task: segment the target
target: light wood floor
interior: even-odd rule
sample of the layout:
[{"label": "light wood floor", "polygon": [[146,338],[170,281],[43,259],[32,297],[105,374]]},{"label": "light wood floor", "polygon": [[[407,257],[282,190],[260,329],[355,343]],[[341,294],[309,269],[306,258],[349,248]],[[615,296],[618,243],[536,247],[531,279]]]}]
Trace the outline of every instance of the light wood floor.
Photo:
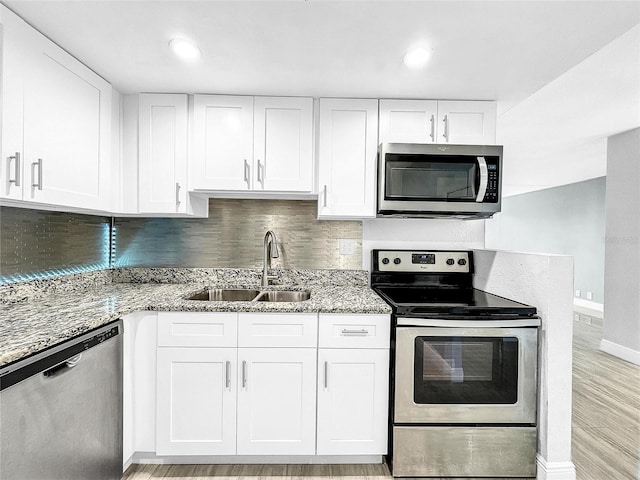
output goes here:
[{"label": "light wood floor", "polygon": [[599,344],[602,337],[602,320],[598,318],[576,313],[574,319],[573,372],[572,456],[577,472],[577,480],[633,480],[640,479],[640,367],[616,358],[600,351]]},{"label": "light wood floor", "polygon": [[[576,314],[574,323],[573,376],[573,412],[572,453],[577,472],[577,480],[640,480],[640,367],[633,365],[601,352],[598,345],[602,336],[602,320],[582,314]],[[184,480],[280,480],[284,479],[325,480],[332,478],[343,480],[389,480],[391,477],[386,465],[133,465],[124,475],[123,480],[179,479]]]}]

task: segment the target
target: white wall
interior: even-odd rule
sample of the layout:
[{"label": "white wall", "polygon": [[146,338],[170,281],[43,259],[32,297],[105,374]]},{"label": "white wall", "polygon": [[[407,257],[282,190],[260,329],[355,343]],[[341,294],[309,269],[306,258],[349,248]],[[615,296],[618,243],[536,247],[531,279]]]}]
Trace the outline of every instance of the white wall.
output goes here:
[{"label": "white wall", "polygon": [[606,213],[604,315],[602,349],[606,352],[640,365],[640,127],[630,131],[610,137],[608,141],[608,150],[606,190]]},{"label": "white wall", "polygon": [[555,256],[484,250],[475,250],[474,255],[475,270],[474,287],[536,307],[542,323],[539,336],[538,413],[538,480],[575,480],[575,468],[571,460],[572,361],[573,305],[572,301],[573,279],[573,258],[568,256]]},{"label": "white wall", "polygon": [[485,220],[430,219],[377,218],[363,221],[362,241],[363,269],[370,270],[372,249],[388,248],[401,249],[465,249],[484,248]]},{"label": "white wall", "polygon": [[504,146],[504,158],[503,193],[508,196],[581,181],[606,175],[606,137],[640,126],[640,69],[638,65],[640,54],[640,24],[619,37],[497,118],[497,143]]},{"label": "white wall", "polygon": [[[604,248],[605,226],[605,177],[503,198],[502,211],[486,222],[486,248],[536,253],[570,255],[574,257],[574,290],[580,290],[579,298],[583,300],[582,304],[601,311],[604,300]],[[586,293],[592,292],[591,299]]]}]

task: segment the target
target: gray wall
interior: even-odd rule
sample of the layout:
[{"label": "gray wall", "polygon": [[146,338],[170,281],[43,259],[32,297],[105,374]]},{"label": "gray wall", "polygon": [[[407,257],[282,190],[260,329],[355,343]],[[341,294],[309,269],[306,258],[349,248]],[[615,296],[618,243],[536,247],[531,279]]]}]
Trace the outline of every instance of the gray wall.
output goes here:
[{"label": "gray wall", "polygon": [[[204,219],[138,218],[118,218],[115,223],[114,256],[114,266],[121,267],[155,266],[162,267],[217,267],[262,268],[263,240],[267,230],[272,229],[276,233],[281,256],[272,264],[283,268],[302,269],[360,269],[362,261],[362,223],[358,221],[317,221],[317,201],[307,201],[247,199],[209,199],[209,218]],[[354,239],[356,244],[354,255],[339,255],[339,239]]]},{"label": "gray wall", "polygon": [[9,207],[0,207],[0,283],[8,283],[42,277],[82,271],[109,268],[109,253],[110,217],[96,216],[44,211]]},{"label": "gray wall", "polygon": [[574,289],[580,289],[582,299],[587,299],[587,292],[591,291],[593,295],[592,302],[604,303],[604,249],[605,227],[605,177],[586,181],[504,198],[502,211],[486,222],[485,248],[538,253],[570,255],[574,257]]},{"label": "gray wall", "polygon": [[608,138],[607,155],[607,203],[605,273],[605,310],[602,339],[635,351],[640,360],[640,128]]}]

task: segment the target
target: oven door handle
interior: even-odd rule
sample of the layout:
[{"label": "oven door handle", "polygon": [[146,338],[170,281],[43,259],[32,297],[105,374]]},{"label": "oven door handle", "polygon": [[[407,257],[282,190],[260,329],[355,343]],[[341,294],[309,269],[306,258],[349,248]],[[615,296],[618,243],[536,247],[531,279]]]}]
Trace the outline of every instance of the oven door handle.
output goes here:
[{"label": "oven door handle", "polygon": [[479,183],[478,192],[475,202],[483,202],[488,184],[488,170],[486,161],[483,156],[478,156],[477,160],[479,168]]},{"label": "oven door handle", "polygon": [[491,319],[473,320],[437,318],[427,318],[397,317],[397,326],[430,327],[438,327],[457,328],[461,327],[468,328],[489,328],[494,327],[498,328],[521,327],[538,327],[542,324],[539,317],[531,317],[512,319],[501,319],[497,318]]}]

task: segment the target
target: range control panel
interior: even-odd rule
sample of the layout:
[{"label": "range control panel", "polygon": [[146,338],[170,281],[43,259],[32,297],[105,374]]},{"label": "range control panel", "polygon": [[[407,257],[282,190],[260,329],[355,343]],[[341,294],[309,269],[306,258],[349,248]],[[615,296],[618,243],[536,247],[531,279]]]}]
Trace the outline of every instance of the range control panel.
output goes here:
[{"label": "range control panel", "polygon": [[470,252],[466,251],[420,251],[398,250],[379,250],[377,253],[377,265],[373,265],[375,269],[382,272],[413,272],[436,273],[469,273],[471,268]]}]

